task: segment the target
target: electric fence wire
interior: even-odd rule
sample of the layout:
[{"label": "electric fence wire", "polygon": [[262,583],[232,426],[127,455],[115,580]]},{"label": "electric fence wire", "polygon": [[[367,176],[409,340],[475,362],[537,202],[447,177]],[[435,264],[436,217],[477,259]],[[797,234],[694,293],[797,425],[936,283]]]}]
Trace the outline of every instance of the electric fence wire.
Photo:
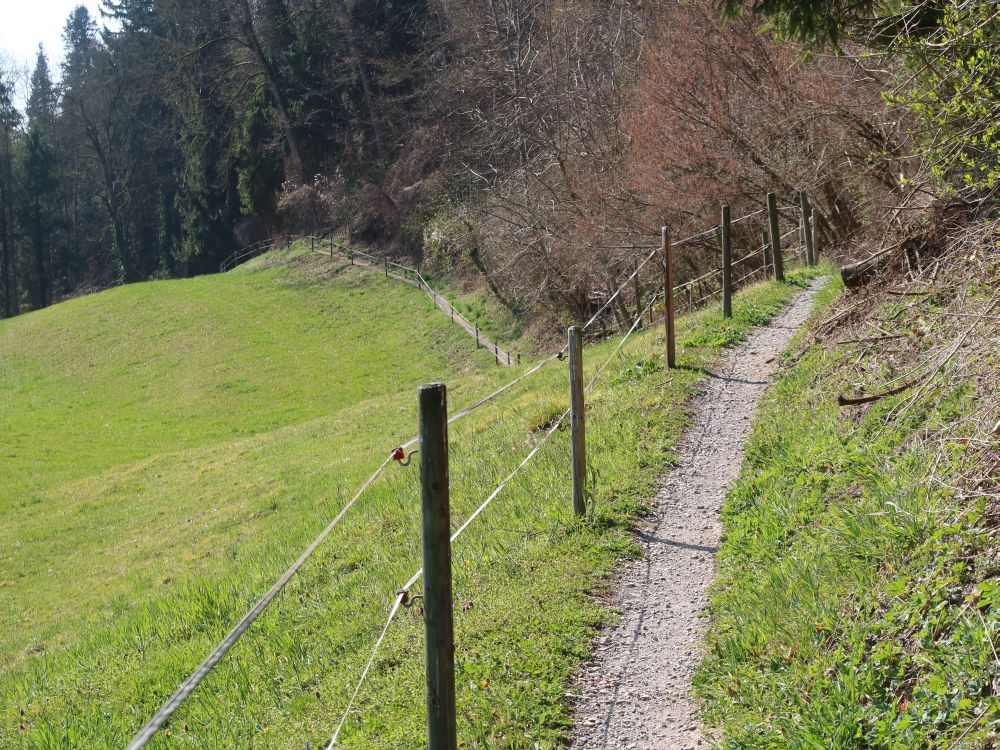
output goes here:
[{"label": "electric fence wire", "polygon": [[136,735],[128,745],[126,750],[141,750],[185,700],[213,669],[252,624],[262,614],[290,580],[338,524],[366,490],[378,477],[392,460],[390,455],[361,486],[352,498],[264,595],[240,620],[194,672],[190,675]]},{"label": "electric fence wire", "polygon": [[[396,598],[380,634],[373,647],[372,652],[328,745],[326,750],[332,750],[336,743],[351,711],[362,686],[368,675],[387,634],[392,622],[409,593],[409,589],[416,584],[422,576],[423,571],[422,567],[396,592]],[[461,535],[487,508],[500,494],[523,468],[531,461],[559,428],[571,411],[567,408],[522,460],[459,527],[450,535],[450,542],[454,543]],[[608,358],[603,362],[585,388],[585,392],[589,391],[638,327],[647,312],[663,294],[658,292],[636,317],[631,327]]]},{"label": "electric fence wire", "polygon": [[[409,595],[409,589],[417,583],[422,576],[423,572],[422,566],[396,593],[396,598],[379,637],[376,641],[366,666],[361,675],[328,746],[327,750],[334,748],[364,682],[369,674],[378,652],[384,641],[390,626],[400,607]],[[450,535],[450,542],[454,543],[481,513],[493,502],[515,477],[534,457],[560,427],[571,411],[567,408],[522,460],[459,527]]]},{"label": "electric fence wire", "polygon": [[734,225],[743,221],[754,217],[763,213],[767,211],[766,207],[750,213],[731,220],[729,224]]},{"label": "electric fence wire", "polygon": [[620,351],[631,336],[641,323],[645,315],[657,300],[663,296],[662,292],[655,295],[641,312],[636,316],[632,325],[623,337],[612,353],[597,370],[594,375],[584,388],[584,393],[588,392],[597,381],[611,362]]},{"label": "electric fence wire", "polygon": [[613,302],[621,293],[625,288],[629,282],[637,276],[646,263],[654,257],[661,248],[657,247],[639,263],[632,273],[585,324],[582,328],[585,332]]},{"label": "electric fence wire", "polygon": [[716,232],[719,228],[718,224],[711,227],[696,234],[672,242],[672,247],[677,247],[683,244],[687,243]]}]

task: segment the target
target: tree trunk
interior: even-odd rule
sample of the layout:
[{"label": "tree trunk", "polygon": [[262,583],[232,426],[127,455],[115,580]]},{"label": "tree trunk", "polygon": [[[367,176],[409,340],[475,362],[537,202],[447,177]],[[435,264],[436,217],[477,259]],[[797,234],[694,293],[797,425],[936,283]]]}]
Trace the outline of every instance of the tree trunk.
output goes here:
[{"label": "tree trunk", "polygon": [[349,12],[343,0],[335,0],[335,13],[343,31],[349,47],[353,63],[357,69],[363,92],[377,152],[380,159],[387,155],[384,137],[379,119],[376,113],[375,99],[373,94],[367,69],[357,44]]},{"label": "tree trunk", "polygon": [[7,318],[19,313],[17,273],[12,239],[13,223],[13,192],[10,145],[10,131],[5,125],[3,133],[3,148],[0,181],[0,245],[2,245],[2,267],[4,287],[4,313]]},{"label": "tree trunk", "polygon": [[240,16],[237,22],[244,40],[260,66],[276,109],[282,122],[289,157],[286,166],[286,176],[296,185],[301,185],[304,181],[304,168],[298,141],[298,137],[283,94],[281,90],[276,72],[263,51],[254,27],[252,14],[247,0],[239,0]]}]

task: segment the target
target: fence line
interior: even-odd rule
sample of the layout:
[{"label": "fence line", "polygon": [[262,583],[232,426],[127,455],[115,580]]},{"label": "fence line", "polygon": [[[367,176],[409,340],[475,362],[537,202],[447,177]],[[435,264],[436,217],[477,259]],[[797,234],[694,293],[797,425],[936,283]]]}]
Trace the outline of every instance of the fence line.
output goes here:
[{"label": "fence line", "polygon": [[[231,630],[202,663],[181,685],[131,741],[126,750],[141,750],[247,630],[259,617],[391,462],[402,458],[402,450],[418,443],[420,437],[415,437],[393,451],[361,486],[354,495],[297,559]],[[451,536],[452,543],[479,517],[513,479],[539,452],[571,412],[568,408],[550,427],[544,435],[521,461]],[[409,588],[419,580],[423,572],[422,567],[396,594],[396,598],[366,666],[328,747],[333,747],[399,608],[405,604]],[[542,359],[525,372],[446,419],[449,425],[493,400],[564,354],[566,346],[557,352]],[[654,294],[636,316],[621,340],[582,390],[589,392],[665,292],[661,291]],[[387,272],[390,265],[404,271],[403,280],[424,289],[439,306],[443,301],[454,315],[457,311],[431,288],[419,271],[382,258],[381,265]],[[653,249],[583,327],[588,327],[604,312],[663,246]],[[262,244],[234,254],[223,263],[223,267],[232,267],[242,259],[264,252],[277,243]],[[720,269],[713,270],[672,288],[678,290],[697,284],[719,273]],[[716,226],[672,243],[674,247],[719,230]],[[755,274],[768,271],[766,264],[751,270],[735,283],[740,284]],[[361,256],[379,263],[376,257],[360,251],[349,251],[350,257]],[[759,250],[755,250],[729,265],[734,266],[756,256]],[[734,221],[741,221],[763,213],[765,209],[740,217]],[[716,290],[698,300],[698,304],[717,295],[722,290]],[[412,272],[417,278],[413,281],[404,275]],[[330,252],[335,248],[331,238]],[[460,321],[469,322],[459,314]],[[345,252],[337,245],[338,252]]]},{"label": "fence line", "polygon": [[[373,270],[382,268],[386,268],[386,275],[408,283],[420,289],[434,302],[437,308],[450,315],[451,319],[476,340],[478,345],[482,342],[486,344],[485,348],[493,351],[498,365],[510,367],[517,363],[517,358],[511,356],[510,352],[500,348],[498,344],[492,341],[482,334],[477,325],[472,323],[439,293],[433,289],[420,272],[416,269],[384,258],[380,259],[370,254],[355,250],[345,250],[330,238],[330,250],[336,249],[339,254],[347,256],[353,262],[353,258],[360,256],[367,261],[360,264]],[[388,273],[389,266],[401,270],[403,275]],[[313,249],[317,254],[327,255],[322,249]],[[406,275],[411,272],[416,278],[412,279]],[[310,237],[312,239],[323,239]]]},{"label": "fence line", "polygon": [[[385,624],[373,648],[372,652],[327,748],[329,750],[333,748],[348,717],[358,694],[384,641],[389,628],[399,609],[409,599],[409,589],[418,582],[423,572],[422,566],[396,593],[396,597]],[[462,534],[486,509],[495,500],[514,478],[538,453],[551,437],[562,425],[571,410],[567,408],[553,423],[542,437],[521,461],[450,536],[450,542],[454,543]],[[648,311],[662,294],[657,294],[635,318],[633,324],[610,355],[600,366],[585,388],[585,392],[590,390],[636,330]]]}]

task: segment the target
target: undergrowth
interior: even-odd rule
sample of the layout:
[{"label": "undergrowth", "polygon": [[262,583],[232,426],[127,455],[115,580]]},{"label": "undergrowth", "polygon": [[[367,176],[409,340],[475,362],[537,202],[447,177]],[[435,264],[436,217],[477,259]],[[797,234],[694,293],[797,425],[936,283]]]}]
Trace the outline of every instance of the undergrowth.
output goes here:
[{"label": "undergrowth", "polygon": [[[859,323],[844,330],[819,325],[820,335],[795,359],[766,398],[749,444],[744,469],[724,508],[724,537],[719,556],[719,578],[712,597],[708,654],[695,679],[707,722],[717,728],[724,748],[940,748],[948,750],[996,747],[1000,716],[1000,664],[996,644],[1000,620],[1000,559],[997,554],[996,459],[1000,445],[996,432],[995,367],[988,365],[997,327],[969,328],[977,336],[960,338],[991,301],[989,286],[972,280],[987,278],[992,271],[981,267],[967,281],[954,265],[932,269],[941,292],[885,296],[855,311],[852,300],[842,300],[842,317],[851,316]],[[881,391],[877,382],[905,377],[924,370],[920,386],[862,405],[838,406],[837,395]],[[959,339],[969,343],[963,352],[949,345]]]}]

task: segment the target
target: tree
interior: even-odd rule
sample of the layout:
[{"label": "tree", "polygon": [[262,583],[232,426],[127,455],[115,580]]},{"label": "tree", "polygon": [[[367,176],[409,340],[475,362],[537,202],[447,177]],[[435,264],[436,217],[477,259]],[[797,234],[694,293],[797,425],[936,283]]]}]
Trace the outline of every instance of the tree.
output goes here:
[{"label": "tree", "polygon": [[32,262],[28,285],[33,309],[38,309],[47,306],[52,300],[51,267],[51,244],[53,231],[56,225],[54,205],[58,184],[53,151],[47,143],[38,123],[31,123],[25,140],[22,173],[20,216],[21,225],[29,240]]},{"label": "tree", "polygon": [[14,200],[15,188],[13,174],[13,153],[20,116],[12,100],[13,86],[0,74],[0,278],[3,284],[3,312],[6,317],[19,313],[19,289],[14,241],[15,219]]},{"label": "tree", "polygon": [[[1000,181],[1000,146],[995,125],[1000,114],[1000,57],[1000,18],[995,0],[916,0],[908,3],[895,0],[753,0],[749,10],[765,19],[784,36],[800,40],[812,52],[831,46],[843,53],[845,39],[860,48],[851,51],[863,60],[869,51],[880,53],[882,68],[891,72],[885,96],[890,102],[906,105],[919,121],[915,130],[929,169],[955,187],[986,199],[995,198]],[[747,7],[742,0],[722,0],[723,11],[730,19],[741,15]]]}]

